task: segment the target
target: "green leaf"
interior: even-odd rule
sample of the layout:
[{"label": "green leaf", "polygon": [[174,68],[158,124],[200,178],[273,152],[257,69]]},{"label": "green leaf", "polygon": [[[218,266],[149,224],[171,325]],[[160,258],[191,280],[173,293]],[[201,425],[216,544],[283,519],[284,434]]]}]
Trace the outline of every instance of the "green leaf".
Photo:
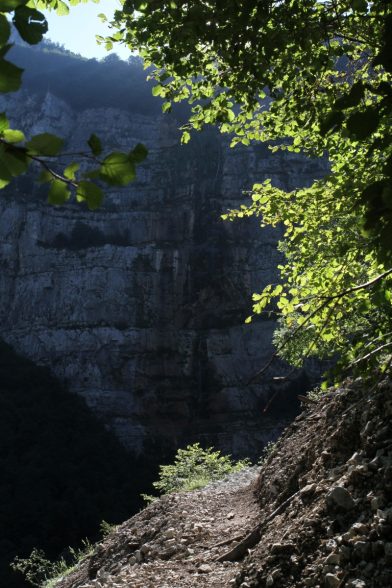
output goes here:
[{"label": "green leaf", "polygon": [[77,188],[77,197],[78,201],[86,201],[89,209],[94,210],[100,207],[102,203],[103,199],[103,193],[100,187],[96,184],[92,182],[85,181],[81,181]]},{"label": "green leaf", "polygon": [[58,0],[57,4],[56,13],[59,16],[67,16],[69,13],[69,7],[62,0]]},{"label": "green leaf", "polygon": [[11,181],[13,176],[10,171],[9,168],[6,157],[5,150],[3,145],[1,145],[0,148],[0,181],[5,182],[4,186],[5,185],[6,185]]},{"label": "green leaf", "polygon": [[25,152],[21,149],[15,148],[10,148],[1,144],[0,149],[0,177],[5,180],[8,180],[23,174],[27,171],[30,161]]},{"label": "green leaf", "polygon": [[378,54],[373,61],[373,66],[381,65],[387,72],[391,73],[392,71],[392,56],[389,47],[384,46],[386,47],[382,48]]},{"label": "green leaf", "polygon": [[75,180],[76,174],[80,167],[80,164],[76,162],[70,164],[65,168],[64,173],[64,177],[65,177],[70,180]]},{"label": "green leaf", "polygon": [[40,12],[32,8],[22,6],[15,10],[13,21],[19,33],[23,40],[30,44],[36,44],[40,42],[48,29],[48,25],[45,16]]},{"label": "green leaf", "polygon": [[163,88],[161,85],[157,85],[152,88],[152,95],[155,96],[160,96]]},{"label": "green leaf", "polygon": [[379,123],[379,112],[374,108],[368,108],[366,111],[353,113],[347,120],[347,128],[349,136],[357,140],[363,140],[370,136],[372,133],[376,131]]},{"label": "green leaf", "polygon": [[181,137],[181,143],[186,144],[190,141],[191,136],[189,132],[188,131],[184,131]]},{"label": "green leaf", "polygon": [[8,41],[10,34],[11,31],[9,23],[5,15],[1,14],[0,15],[0,45],[3,45]]},{"label": "green leaf", "polygon": [[343,110],[352,107],[357,106],[364,96],[364,87],[362,82],[356,82],[352,87],[349,93],[343,96],[336,101],[333,108],[341,109]]},{"label": "green leaf", "polygon": [[51,182],[51,183],[48,195],[48,202],[53,205],[62,205],[69,199],[70,195],[70,191],[67,184],[60,180],[55,180]]},{"label": "green leaf", "polygon": [[54,156],[58,155],[62,148],[64,144],[64,140],[60,138],[55,135],[48,133],[44,133],[34,136],[28,143],[27,141],[26,146],[30,153],[46,156]]},{"label": "green leaf", "polygon": [[329,112],[327,116],[321,121],[320,126],[320,133],[323,137],[329,132],[333,130],[340,128],[344,120],[344,116],[342,112],[336,110],[332,110],[334,111]]},{"label": "green leaf", "polygon": [[0,113],[0,133],[9,128],[9,122],[6,116],[5,112],[1,112],[3,113]]},{"label": "green leaf", "polygon": [[135,147],[131,152],[130,155],[135,164],[138,164],[145,160],[148,154],[148,150],[147,149],[144,145],[139,143]]},{"label": "green leaf", "polygon": [[368,4],[366,0],[353,0],[352,2],[352,6],[355,11],[362,12],[367,12],[368,6]]},{"label": "green leaf", "polygon": [[9,12],[14,11],[17,7],[25,5],[30,0],[1,0],[1,5],[0,7],[2,12]]},{"label": "green leaf", "polygon": [[21,81],[23,70],[12,63],[0,57],[0,92],[5,93],[17,91],[21,85]]},{"label": "green leaf", "polygon": [[135,179],[135,167],[133,162],[129,155],[122,152],[113,152],[107,156],[104,160],[100,170],[100,178],[111,185],[124,186]]},{"label": "green leaf", "polygon": [[53,175],[48,170],[44,169],[43,169],[40,174],[38,178],[38,182],[41,183],[45,183],[53,181]]},{"label": "green leaf", "polygon": [[87,142],[94,156],[99,156],[102,152],[102,145],[100,139],[93,132]]},{"label": "green leaf", "polygon": [[19,130],[5,129],[2,133],[4,140],[8,142],[9,143],[17,143],[25,141],[25,137],[23,132]]}]

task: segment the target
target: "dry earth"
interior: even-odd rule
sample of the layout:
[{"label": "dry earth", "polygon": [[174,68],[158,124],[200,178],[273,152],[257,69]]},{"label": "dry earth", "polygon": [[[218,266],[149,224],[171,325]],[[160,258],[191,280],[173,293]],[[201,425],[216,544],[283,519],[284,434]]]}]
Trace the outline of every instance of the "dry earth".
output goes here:
[{"label": "dry earth", "polygon": [[304,588],[365,588],[392,587],[392,386],[388,380],[374,385],[357,380],[335,390],[330,390],[319,403],[305,403],[305,410],[286,431],[260,470],[252,469],[202,490],[163,497],[121,526],[102,543],[96,546],[93,554],[80,564],[76,571],[56,584],[56,588],[225,588]]}]

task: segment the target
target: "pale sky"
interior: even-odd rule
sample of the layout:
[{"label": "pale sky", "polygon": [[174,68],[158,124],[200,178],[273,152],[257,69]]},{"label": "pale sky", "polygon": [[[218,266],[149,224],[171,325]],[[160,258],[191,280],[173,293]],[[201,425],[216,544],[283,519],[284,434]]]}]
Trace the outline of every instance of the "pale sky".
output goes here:
[{"label": "pale sky", "polygon": [[[87,4],[81,4],[70,8],[70,13],[66,16],[57,16],[55,12],[44,11],[48,21],[49,29],[45,38],[61,44],[67,49],[84,56],[90,58],[94,57],[99,58],[105,57],[109,54],[104,47],[97,45],[95,38],[96,33],[103,36],[110,34],[109,28],[98,19],[97,15],[103,13],[110,19],[116,8],[120,8],[122,4],[117,0],[102,0],[97,4],[90,2]],[[119,44],[115,44],[114,50],[121,58],[126,60],[131,54],[129,50]]]}]

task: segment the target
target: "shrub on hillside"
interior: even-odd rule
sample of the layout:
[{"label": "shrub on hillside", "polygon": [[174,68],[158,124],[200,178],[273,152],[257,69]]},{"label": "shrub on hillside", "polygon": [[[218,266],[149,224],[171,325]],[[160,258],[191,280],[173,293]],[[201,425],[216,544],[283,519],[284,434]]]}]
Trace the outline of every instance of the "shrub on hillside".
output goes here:
[{"label": "shrub on hillside", "polygon": [[173,465],[160,465],[159,480],[153,483],[154,488],[158,490],[161,494],[167,494],[180,491],[188,491],[203,487],[210,482],[220,479],[229,474],[240,470],[250,465],[250,463],[247,459],[234,462],[230,456],[221,455],[220,451],[213,451],[213,448],[203,449],[198,442],[197,444],[189,445],[184,449],[179,449],[175,457]]}]

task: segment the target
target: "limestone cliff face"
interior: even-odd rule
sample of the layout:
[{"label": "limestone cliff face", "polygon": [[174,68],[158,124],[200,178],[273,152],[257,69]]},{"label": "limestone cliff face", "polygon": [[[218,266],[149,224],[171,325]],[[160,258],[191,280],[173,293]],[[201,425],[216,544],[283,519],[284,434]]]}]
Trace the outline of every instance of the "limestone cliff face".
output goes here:
[{"label": "limestone cliff face", "polygon": [[[293,406],[288,392],[279,394],[271,410],[263,414],[265,404],[276,389],[271,378],[251,387],[245,383],[270,356],[273,321],[257,321],[249,327],[242,322],[250,312],[250,294],[276,278],[278,255],[276,248],[277,232],[259,229],[257,222],[222,223],[220,213],[243,200],[242,190],[267,177],[284,188],[303,185],[324,173],[324,163],[306,161],[290,155],[273,155],[263,147],[229,149],[227,142],[212,131],[196,136],[188,146],[180,146],[175,120],[168,117],[132,116],[118,109],[93,109],[77,112],[49,93],[44,100],[21,93],[1,99],[0,108],[12,114],[13,122],[30,134],[49,130],[66,138],[69,151],[80,151],[94,130],[109,148],[131,148],[140,141],[150,149],[148,159],[138,170],[138,181],[124,189],[108,189],[104,207],[93,213],[73,204],[58,208],[47,205],[39,187],[22,177],[0,199],[0,308],[1,336],[19,351],[40,364],[49,365],[57,376],[81,397],[133,452],[143,452],[149,445],[174,447],[199,438],[236,454],[252,451],[277,434]],[[285,387],[292,390],[305,383],[306,376],[299,374],[297,380]]]}]

